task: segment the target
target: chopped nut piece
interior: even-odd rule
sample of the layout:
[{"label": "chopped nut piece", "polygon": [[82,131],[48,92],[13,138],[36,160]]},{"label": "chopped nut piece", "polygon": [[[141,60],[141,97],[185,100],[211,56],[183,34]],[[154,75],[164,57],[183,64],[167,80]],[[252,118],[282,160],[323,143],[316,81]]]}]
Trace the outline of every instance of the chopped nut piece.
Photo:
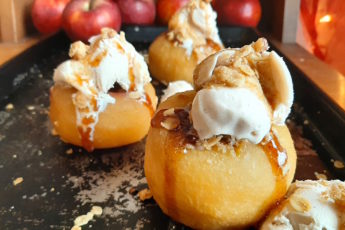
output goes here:
[{"label": "chopped nut piece", "polygon": [[80,41],[79,41],[72,43],[70,48],[69,55],[70,57],[74,59],[79,60],[83,59],[86,55],[89,48],[89,46]]},{"label": "chopped nut piece", "polygon": [[70,229],[73,230],[81,230],[83,229],[79,226],[74,226]]},{"label": "chopped nut piece", "polygon": [[146,188],[146,189],[141,190],[139,193],[139,197],[141,201],[148,200],[146,199],[150,199],[152,198],[152,194],[150,190]]},{"label": "chopped nut piece", "polygon": [[74,227],[71,229],[75,228],[76,229],[82,229],[80,228],[76,228],[85,225],[91,220],[93,219],[94,215],[99,216],[101,215],[103,211],[101,207],[99,206],[94,206],[90,209],[92,210],[85,215],[78,216],[74,221]]},{"label": "chopped nut piece", "polygon": [[102,213],[103,212],[102,207],[98,206],[93,206],[91,210],[91,213],[95,215],[100,216]]},{"label": "chopped nut piece", "polygon": [[333,162],[335,168],[341,169],[345,167],[343,162],[336,160]]},{"label": "chopped nut piece", "polygon": [[69,154],[73,154],[73,149],[71,148],[67,150],[66,153],[66,154],[71,155]]},{"label": "chopped nut piece", "polygon": [[174,38],[174,33],[175,32],[171,31],[166,34],[168,39],[169,40],[173,40]]},{"label": "chopped nut piece", "polygon": [[23,182],[23,177],[19,177],[17,178],[13,181],[13,185],[16,186],[21,183]]},{"label": "chopped nut piece", "polygon": [[129,190],[129,192],[132,196],[133,195],[136,193],[137,193],[137,189],[133,187]]},{"label": "chopped nut piece", "polygon": [[302,212],[306,212],[310,210],[311,209],[311,205],[308,201],[303,198],[299,197],[295,197],[289,201],[291,206],[297,211]]},{"label": "chopped nut piece", "polygon": [[137,91],[133,92],[131,92],[129,93],[129,97],[133,99],[137,99],[141,98],[141,94]]},{"label": "chopped nut piece", "polygon": [[175,108],[172,108],[165,110],[163,113],[164,116],[171,116],[175,114],[174,109]]},{"label": "chopped nut piece", "polygon": [[8,103],[10,104],[7,104],[5,108],[7,109],[5,110],[10,110],[14,109],[14,107],[12,103]]},{"label": "chopped nut piece", "polygon": [[215,145],[219,143],[219,142],[222,138],[222,136],[215,136],[213,137],[203,141],[202,144],[205,148],[209,150]]},{"label": "chopped nut piece", "polygon": [[180,124],[180,122],[178,118],[174,117],[170,117],[166,118],[162,123],[161,121],[161,126],[166,129],[168,130],[172,130],[177,128]]},{"label": "chopped nut piece", "polygon": [[327,180],[327,176],[326,175],[322,173],[314,172],[316,178],[320,180],[320,179],[325,180]]},{"label": "chopped nut piece", "polygon": [[35,107],[33,106],[27,106],[27,109],[31,111],[35,109]]},{"label": "chopped nut piece", "polygon": [[74,221],[74,225],[77,226],[81,226],[86,225],[89,221],[93,219],[93,214],[90,212],[89,211],[86,215],[82,215],[77,217]]},{"label": "chopped nut piece", "polygon": [[58,134],[55,128],[52,128],[51,133],[51,135],[55,136],[59,135]]},{"label": "chopped nut piece", "polygon": [[[113,30],[109,28],[102,28],[101,30],[101,34],[102,38],[112,38],[116,36],[116,32]],[[123,32],[120,32],[120,35],[121,37],[125,35],[124,34]]]}]

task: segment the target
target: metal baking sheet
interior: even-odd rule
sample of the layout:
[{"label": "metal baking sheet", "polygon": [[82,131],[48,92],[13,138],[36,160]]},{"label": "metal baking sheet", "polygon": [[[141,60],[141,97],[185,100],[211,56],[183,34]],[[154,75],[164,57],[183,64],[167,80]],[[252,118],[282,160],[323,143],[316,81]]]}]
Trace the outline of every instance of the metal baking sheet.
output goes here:
[{"label": "metal baking sheet", "polygon": [[[42,42],[11,61],[0,67],[0,229],[71,229],[75,218],[90,211],[92,206],[97,205],[103,207],[103,214],[89,222],[83,229],[185,229],[186,227],[174,222],[164,215],[153,200],[142,202],[138,199],[137,191],[147,187],[143,171],[143,161],[145,140],[128,146],[89,153],[80,148],[63,143],[57,136],[52,135],[52,126],[48,119],[49,99],[49,89],[53,83],[52,78],[53,70],[59,63],[68,58],[69,41],[64,34],[58,34]],[[343,143],[338,138],[345,135],[345,125],[344,112],[339,109],[294,66],[288,63],[294,78],[295,92],[295,104],[288,122],[298,154],[298,163],[296,179],[316,179],[315,173],[325,174],[329,179],[334,178],[344,179],[344,169],[334,168],[334,160],[343,161]],[[128,38],[138,50],[144,52],[155,37],[167,28],[137,27],[124,28]],[[220,28],[220,35],[227,46],[238,47],[256,40],[257,36],[253,30],[246,28]],[[154,79],[153,83],[159,96],[164,86]],[[13,182],[17,177],[22,177],[24,181],[14,187]],[[13,108],[9,110],[8,104],[12,104]]]}]

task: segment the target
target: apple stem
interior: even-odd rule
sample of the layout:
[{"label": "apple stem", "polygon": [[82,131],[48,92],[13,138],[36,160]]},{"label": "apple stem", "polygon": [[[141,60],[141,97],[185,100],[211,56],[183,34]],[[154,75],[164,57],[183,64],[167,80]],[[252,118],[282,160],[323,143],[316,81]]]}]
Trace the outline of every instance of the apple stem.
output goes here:
[{"label": "apple stem", "polygon": [[98,0],[91,0],[90,3],[90,10],[94,9],[95,5],[97,4]]}]

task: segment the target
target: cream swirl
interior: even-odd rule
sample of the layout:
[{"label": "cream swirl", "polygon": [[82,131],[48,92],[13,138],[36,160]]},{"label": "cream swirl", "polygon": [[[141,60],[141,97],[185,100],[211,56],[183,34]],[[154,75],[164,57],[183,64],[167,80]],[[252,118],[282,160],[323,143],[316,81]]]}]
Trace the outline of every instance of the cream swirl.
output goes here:
[{"label": "cream swirl", "polygon": [[173,16],[169,22],[169,26],[168,39],[177,41],[178,45],[186,49],[186,54],[191,55],[193,50],[198,53],[203,51],[201,46],[207,45],[208,41],[217,44],[217,46],[222,47],[222,43],[218,34],[218,29],[216,23],[216,19],[217,15],[213,10],[211,6],[210,1],[204,0],[191,0],[190,2],[176,13]]},{"label": "cream swirl", "polygon": [[292,184],[287,194],[287,199],[285,200],[275,209],[271,213],[265,221],[260,229],[263,230],[283,230],[294,229],[298,230],[307,229],[313,230],[334,229],[344,229],[345,225],[345,183],[339,180],[327,181],[323,180],[315,181],[308,180],[306,181],[298,181]]},{"label": "cream swirl", "polygon": [[272,124],[282,125],[290,112],[293,99],[293,90],[291,76],[285,64],[282,60],[274,51],[268,52],[268,45],[266,39],[260,39],[250,45],[245,46],[240,49],[227,49],[219,52],[205,59],[202,63],[198,65],[194,72],[194,85],[197,91],[198,91],[192,105],[191,114],[193,125],[201,139],[206,139],[216,135],[230,135],[237,140],[246,139],[256,144],[261,142],[265,136],[269,133]]},{"label": "cream swirl", "polygon": [[[70,54],[72,60],[68,60],[59,65],[54,72],[54,80],[55,84],[60,84],[77,89],[77,92],[72,95],[73,102],[76,108],[77,122],[78,129],[81,136],[86,138],[90,144],[93,140],[94,129],[98,121],[99,113],[105,110],[108,104],[115,103],[115,99],[107,93],[117,83],[126,91],[131,91],[138,92],[142,98],[145,98],[144,86],[151,81],[147,66],[143,58],[135,49],[131,44],[127,42],[123,33],[118,34],[116,31],[109,29],[103,29],[101,34],[90,38],[90,47],[81,42],[76,42],[71,45]],[[85,148],[91,151],[92,147],[88,147],[83,144]]]}]

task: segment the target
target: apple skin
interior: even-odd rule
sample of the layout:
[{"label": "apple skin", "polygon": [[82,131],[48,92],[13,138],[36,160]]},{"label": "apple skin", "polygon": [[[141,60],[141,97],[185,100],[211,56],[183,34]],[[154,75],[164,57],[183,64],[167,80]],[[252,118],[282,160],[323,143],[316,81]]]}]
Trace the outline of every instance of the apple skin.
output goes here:
[{"label": "apple skin", "polygon": [[156,16],[156,8],[154,0],[118,0],[116,1],[119,7],[121,13],[123,24],[132,25],[149,25],[153,24]]},{"label": "apple skin", "polygon": [[90,37],[101,33],[101,29],[105,27],[112,28],[119,31],[121,26],[121,16],[120,11],[116,3],[110,0],[98,0],[94,1],[86,0],[72,0],[66,7],[63,13],[63,28],[72,41],[80,40],[86,42]]},{"label": "apple skin", "polygon": [[35,0],[33,3],[31,10],[31,14],[33,22],[34,25],[39,32],[43,34],[49,34],[54,33],[60,30],[62,26],[62,15],[66,5],[71,1],[69,0]]},{"label": "apple skin", "polygon": [[158,20],[161,24],[166,25],[167,25],[171,17],[181,8],[189,2],[189,0],[158,0],[157,3],[157,12]]},{"label": "apple skin", "polygon": [[260,21],[261,15],[261,6],[259,0],[214,0],[212,4],[218,15],[218,20],[219,24],[224,25],[235,25],[251,27],[256,27]]}]

